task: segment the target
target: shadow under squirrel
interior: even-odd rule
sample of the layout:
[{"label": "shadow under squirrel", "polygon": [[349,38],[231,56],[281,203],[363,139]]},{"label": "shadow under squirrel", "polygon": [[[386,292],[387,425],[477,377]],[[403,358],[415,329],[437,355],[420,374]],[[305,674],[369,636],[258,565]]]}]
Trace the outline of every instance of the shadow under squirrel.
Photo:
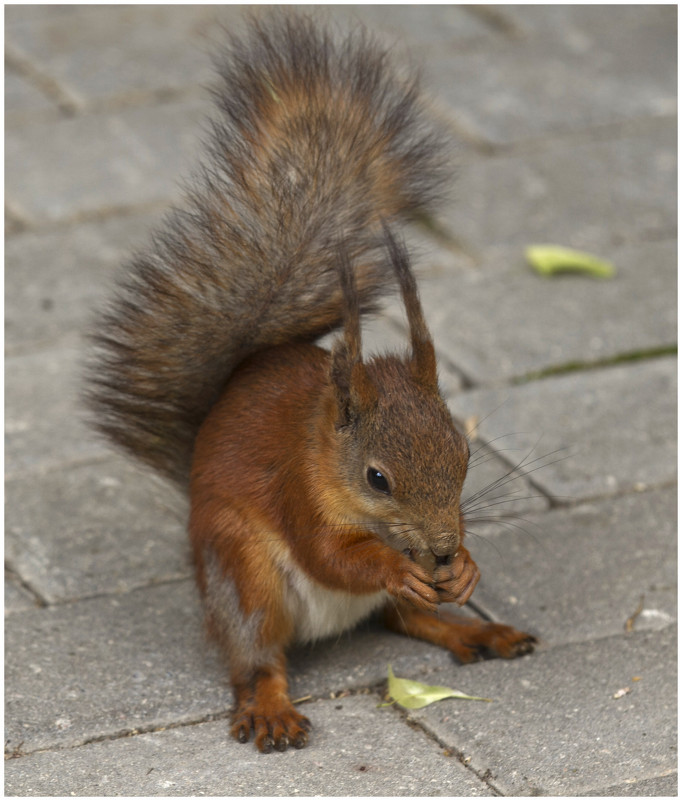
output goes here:
[{"label": "shadow under squirrel", "polygon": [[[253,735],[260,751],[306,745],[310,724],[288,697],[285,652],[292,643],[338,634],[382,606],[389,629],[445,646],[463,663],[484,656],[512,657],[532,651],[536,638],[504,625],[438,612],[441,602],[465,603],[473,591],[480,573],[465,547],[460,498],[469,456],[467,440],[454,426],[438,388],[434,348],[420,305],[406,250],[391,230],[402,217],[429,209],[447,177],[443,141],[425,115],[415,81],[398,78],[384,52],[361,29],[336,44],[330,33],[299,14],[272,13],[264,20],[251,19],[246,37],[232,38],[217,66],[221,83],[214,93],[221,116],[213,124],[208,157],[187,192],[185,207],[172,211],[146,251],[133,258],[110,305],[97,319],[87,393],[96,426],[112,440],[190,493],[189,531],[209,630],[226,651],[235,700],[231,733],[243,743]],[[410,353],[362,359],[359,318],[398,280],[409,322]],[[344,329],[329,353],[313,342],[338,327]]]}]

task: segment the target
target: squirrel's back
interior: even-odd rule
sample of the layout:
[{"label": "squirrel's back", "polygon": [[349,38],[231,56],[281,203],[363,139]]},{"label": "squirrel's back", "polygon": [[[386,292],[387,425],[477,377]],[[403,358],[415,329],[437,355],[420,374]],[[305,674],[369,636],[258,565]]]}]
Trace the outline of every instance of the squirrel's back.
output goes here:
[{"label": "squirrel's back", "polygon": [[354,264],[361,307],[368,308],[393,279],[383,248],[382,221],[423,210],[438,194],[442,179],[443,145],[424,113],[415,82],[397,77],[385,52],[360,29],[341,41],[303,16],[277,12],[266,21],[252,19],[246,36],[233,37],[218,63],[220,82],[214,92],[220,115],[213,125],[206,159],[187,192],[184,206],[172,211],[146,251],[133,258],[121,280],[117,297],[96,322],[96,350],[88,370],[88,398],[98,428],[118,444],[181,484],[187,479],[193,443],[198,429],[237,364],[260,348],[292,341],[311,341],[342,324],[344,307],[334,255],[341,244]]}]

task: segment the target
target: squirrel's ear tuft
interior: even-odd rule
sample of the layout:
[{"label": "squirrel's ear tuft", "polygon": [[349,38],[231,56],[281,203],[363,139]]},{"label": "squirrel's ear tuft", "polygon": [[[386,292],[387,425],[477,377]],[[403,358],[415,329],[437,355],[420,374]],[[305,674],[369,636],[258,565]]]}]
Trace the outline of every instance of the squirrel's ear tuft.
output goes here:
[{"label": "squirrel's ear tuft", "polygon": [[428,389],[438,389],[437,366],[434,346],[424,316],[418,293],[416,281],[410,267],[409,258],[405,244],[397,241],[389,227],[384,220],[383,225],[385,239],[391,262],[399,283],[408,321],[412,351],[411,368],[415,380]]},{"label": "squirrel's ear tuft", "polygon": [[344,301],[344,330],[343,337],[338,339],[332,349],[330,378],[335,390],[339,410],[338,427],[348,425],[363,411],[375,405],[378,398],[377,391],[368,374],[362,358],[359,302],[353,269],[346,247],[341,243],[337,248],[338,257],[337,265]]},{"label": "squirrel's ear tuft", "polygon": [[437,363],[435,349],[431,340],[415,343],[413,340],[413,353],[411,365],[413,376],[418,383],[427,388],[437,388],[438,384],[437,371]]}]

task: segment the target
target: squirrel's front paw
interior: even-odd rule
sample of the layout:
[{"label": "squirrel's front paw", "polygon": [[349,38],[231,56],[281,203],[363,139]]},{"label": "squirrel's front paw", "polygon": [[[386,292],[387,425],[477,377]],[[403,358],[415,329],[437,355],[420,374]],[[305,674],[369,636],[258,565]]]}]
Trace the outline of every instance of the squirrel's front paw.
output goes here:
[{"label": "squirrel's front paw", "polygon": [[462,606],[469,599],[480,577],[480,571],[466,548],[460,547],[456,555],[450,564],[438,566],[435,573],[435,584],[440,602],[454,602]]},{"label": "squirrel's front paw", "polygon": [[433,577],[422,567],[404,556],[400,561],[398,570],[389,579],[386,584],[386,590],[395,597],[425,611],[435,611],[440,601],[439,594],[433,586]]}]

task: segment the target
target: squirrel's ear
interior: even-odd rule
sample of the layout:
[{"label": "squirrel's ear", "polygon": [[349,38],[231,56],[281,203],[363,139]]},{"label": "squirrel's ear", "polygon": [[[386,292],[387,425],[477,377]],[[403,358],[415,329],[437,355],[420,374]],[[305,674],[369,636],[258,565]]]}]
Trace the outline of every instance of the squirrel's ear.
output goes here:
[{"label": "squirrel's ear", "polygon": [[344,340],[340,339],[332,349],[330,376],[337,402],[338,415],[337,420],[337,427],[341,427],[351,424],[363,413],[374,407],[378,399],[377,391],[367,372],[365,364],[361,361],[356,361],[350,356]]},{"label": "squirrel's ear", "polygon": [[416,281],[410,267],[409,258],[405,245],[397,241],[387,224],[383,222],[385,239],[391,262],[399,283],[408,321],[412,350],[411,368],[416,381],[428,388],[437,389],[437,366],[434,346],[424,316],[418,293]]},{"label": "squirrel's ear", "polygon": [[359,302],[353,269],[346,248],[339,245],[337,263],[344,301],[344,314],[345,320],[343,337],[338,339],[332,348],[330,378],[335,390],[339,412],[338,426],[348,425],[363,411],[374,405],[379,397],[362,360]]}]

